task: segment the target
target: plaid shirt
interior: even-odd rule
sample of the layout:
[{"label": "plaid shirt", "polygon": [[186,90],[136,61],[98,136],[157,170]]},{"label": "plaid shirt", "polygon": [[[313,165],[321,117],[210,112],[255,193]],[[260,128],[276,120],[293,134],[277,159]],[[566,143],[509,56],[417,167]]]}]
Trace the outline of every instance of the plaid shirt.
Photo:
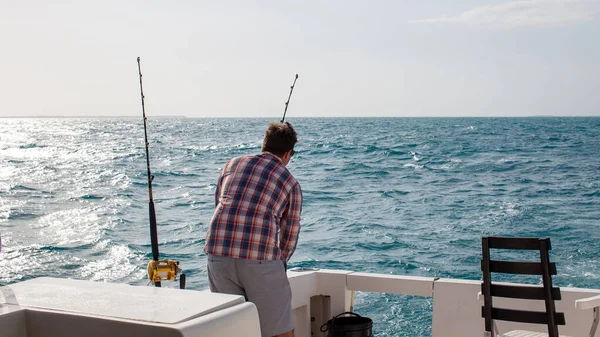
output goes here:
[{"label": "plaid shirt", "polygon": [[219,178],[215,195],[215,210],[208,229],[204,251],[207,254],[254,260],[282,260],[287,263],[295,250],[300,230],[300,219],[302,204],[302,192],[299,184],[288,170],[279,157],[267,151],[260,154],[238,157],[230,160],[225,166]]}]

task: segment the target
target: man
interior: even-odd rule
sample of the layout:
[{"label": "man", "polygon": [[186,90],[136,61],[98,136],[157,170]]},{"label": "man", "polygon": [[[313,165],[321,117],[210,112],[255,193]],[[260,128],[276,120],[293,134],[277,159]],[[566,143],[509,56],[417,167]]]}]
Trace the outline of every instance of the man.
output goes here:
[{"label": "man", "polygon": [[297,134],[290,123],[272,122],[264,135],[261,154],[244,156],[231,159],[224,167],[219,178],[215,195],[215,210],[209,225],[204,252],[208,255],[207,262],[210,289],[214,292],[243,295],[249,301],[253,302],[258,310],[263,337],[279,336],[294,337],[291,304],[291,290],[286,274],[287,263],[295,250],[300,229],[300,219],[302,203],[302,192],[299,184],[286,167],[294,153],[294,146],[297,141]]}]

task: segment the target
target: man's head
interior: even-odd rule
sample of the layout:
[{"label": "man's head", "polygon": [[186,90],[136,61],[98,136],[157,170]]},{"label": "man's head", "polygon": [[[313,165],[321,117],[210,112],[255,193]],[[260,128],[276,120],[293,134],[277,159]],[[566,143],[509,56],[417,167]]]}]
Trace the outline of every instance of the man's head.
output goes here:
[{"label": "man's head", "polygon": [[269,126],[265,133],[262,146],[262,151],[272,153],[283,159],[286,165],[293,154],[293,148],[297,141],[297,136],[296,132],[290,123],[272,122]]}]

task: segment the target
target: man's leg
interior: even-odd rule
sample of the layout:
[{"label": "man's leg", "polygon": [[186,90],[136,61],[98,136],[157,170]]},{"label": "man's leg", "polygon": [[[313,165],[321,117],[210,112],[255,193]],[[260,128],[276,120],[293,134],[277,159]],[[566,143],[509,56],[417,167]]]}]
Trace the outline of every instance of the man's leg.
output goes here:
[{"label": "man's leg", "polygon": [[281,260],[265,260],[261,261],[240,259],[237,263],[240,283],[246,292],[248,300],[252,302],[256,305],[259,315],[262,337],[282,336],[289,337],[294,336],[293,331],[294,327],[291,306],[291,289]]},{"label": "man's leg", "polygon": [[220,256],[208,255],[207,260],[207,267],[210,289],[212,292],[239,295],[246,297],[246,294],[237,277],[237,273],[235,263],[236,259]]}]

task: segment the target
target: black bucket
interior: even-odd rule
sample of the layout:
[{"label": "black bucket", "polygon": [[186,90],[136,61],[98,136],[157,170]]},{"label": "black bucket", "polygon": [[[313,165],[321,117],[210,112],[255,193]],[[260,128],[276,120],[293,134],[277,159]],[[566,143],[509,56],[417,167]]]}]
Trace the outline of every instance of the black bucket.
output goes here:
[{"label": "black bucket", "polygon": [[[352,312],[345,312],[334,317],[325,324],[320,327],[321,332],[328,332],[328,337],[372,337],[372,321],[369,317],[364,317]],[[348,315],[350,316],[343,316]]]}]

